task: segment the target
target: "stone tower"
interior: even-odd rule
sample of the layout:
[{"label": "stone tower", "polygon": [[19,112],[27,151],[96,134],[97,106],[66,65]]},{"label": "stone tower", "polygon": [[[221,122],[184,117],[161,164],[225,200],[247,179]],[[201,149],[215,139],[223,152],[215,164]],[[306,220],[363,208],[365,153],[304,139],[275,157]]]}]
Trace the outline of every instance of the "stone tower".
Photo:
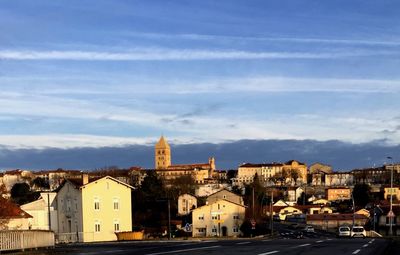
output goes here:
[{"label": "stone tower", "polygon": [[167,167],[171,165],[171,152],[169,144],[163,136],[162,135],[160,139],[158,142],[155,146],[155,169],[164,169],[169,168]]}]

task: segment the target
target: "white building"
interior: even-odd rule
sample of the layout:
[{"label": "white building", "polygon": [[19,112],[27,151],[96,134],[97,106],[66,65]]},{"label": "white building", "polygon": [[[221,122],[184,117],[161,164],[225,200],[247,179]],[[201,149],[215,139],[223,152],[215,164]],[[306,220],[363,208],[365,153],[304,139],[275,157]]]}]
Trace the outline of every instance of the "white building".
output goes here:
[{"label": "white building", "polygon": [[193,209],[197,208],[197,199],[196,197],[189,194],[183,194],[178,197],[178,215],[188,215]]},{"label": "white building", "polygon": [[199,207],[193,210],[192,219],[192,237],[230,236],[238,236],[240,233],[240,227],[244,221],[245,213],[245,205],[235,203],[222,199],[216,201],[207,205]]},{"label": "white building", "polygon": [[22,205],[21,209],[30,214],[33,218],[29,218],[29,222],[31,229],[38,230],[51,230],[57,233],[58,231],[58,225],[57,204],[56,197],[57,193],[53,192],[42,192],[39,199],[35,201]]}]

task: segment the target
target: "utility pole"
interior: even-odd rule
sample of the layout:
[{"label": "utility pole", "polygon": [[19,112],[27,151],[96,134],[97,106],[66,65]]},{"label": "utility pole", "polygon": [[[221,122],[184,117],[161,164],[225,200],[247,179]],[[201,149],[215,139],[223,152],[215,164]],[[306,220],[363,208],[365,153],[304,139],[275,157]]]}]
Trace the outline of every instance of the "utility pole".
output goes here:
[{"label": "utility pole", "polygon": [[355,223],[355,209],[354,194],[353,196],[354,188],[353,191],[351,194],[353,207],[353,218],[352,222],[353,222],[352,226],[354,227]]},{"label": "utility pole", "polygon": [[273,187],[271,190],[271,202],[270,213],[271,227],[270,225],[271,233],[271,237],[273,237]]},{"label": "utility pole", "polygon": [[255,218],[255,194],[254,187],[253,185],[252,196],[252,215],[254,221]]},{"label": "utility pole", "polygon": [[391,162],[392,163],[391,174],[391,178],[390,195],[390,209],[389,213],[387,217],[389,217],[389,236],[392,236],[393,234],[392,223],[393,225],[393,210],[392,206],[393,196],[393,172],[394,166],[392,157],[387,157]]},{"label": "utility pole", "polygon": [[168,197],[168,238],[170,241],[171,237],[171,220],[170,205],[170,200]]},{"label": "utility pole", "polygon": [[49,192],[47,192],[47,202],[48,212],[48,216],[49,230],[51,230],[51,219],[50,204]]}]

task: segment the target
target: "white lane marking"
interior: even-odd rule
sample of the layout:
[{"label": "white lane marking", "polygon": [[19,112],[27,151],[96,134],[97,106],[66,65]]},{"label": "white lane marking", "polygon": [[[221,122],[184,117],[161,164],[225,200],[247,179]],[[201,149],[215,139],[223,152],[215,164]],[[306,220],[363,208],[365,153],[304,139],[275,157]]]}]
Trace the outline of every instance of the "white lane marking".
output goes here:
[{"label": "white lane marking", "polygon": [[326,239],[327,241],[331,241],[333,239]]},{"label": "white lane marking", "polygon": [[103,253],[116,253],[124,251],[125,250],[113,250],[109,251],[103,251]]},{"label": "white lane marking", "polygon": [[367,248],[369,244],[367,244],[363,245],[364,249],[366,246]]},{"label": "white lane marking", "polygon": [[323,240],[320,240],[316,241],[316,243],[321,243],[325,241]]},{"label": "white lane marking", "polygon": [[297,247],[303,247],[311,245],[312,244],[307,243],[307,244],[298,245]]},{"label": "white lane marking", "polygon": [[352,253],[352,254],[356,254],[360,252],[360,249],[357,249],[357,250]]},{"label": "white lane marking", "polygon": [[272,254],[280,252],[276,250],[274,251],[267,252],[265,253],[261,253],[257,255],[267,255]]},{"label": "white lane marking", "polygon": [[267,240],[262,240],[262,242],[268,242],[272,240],[269,239],[265,239]]},{"label": "white lane marking", "polygon": [[243,245],[251,243],[249,242],[241,242],[239,243],[235,244],[237,245]]},{"label": "white lane marking", "polygon": [[175,247],[184,246],[192,245],[195,243],[184,243],[182,244],[178,244],[171,247]]},{"label": "white lane marking", "polygon": [[194,251],[199,250],[212,249],[222,247],[220,246],[207,246],[205,247],[193,248],[177,250],[162,252],[153,253],[147,254],[145,255],[152,255],[169,254],[179,253],[181,252]]}]

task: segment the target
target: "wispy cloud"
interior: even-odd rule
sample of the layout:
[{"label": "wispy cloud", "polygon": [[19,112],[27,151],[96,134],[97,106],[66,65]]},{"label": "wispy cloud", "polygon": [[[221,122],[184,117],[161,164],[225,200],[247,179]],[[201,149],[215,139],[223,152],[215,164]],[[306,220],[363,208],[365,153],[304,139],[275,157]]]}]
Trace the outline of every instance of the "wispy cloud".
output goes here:
[{"label": "wispy cloud", "polygon": [[400,41],[391,39],[389,40],[376,40],[375,38],[367,39],[351,39],[329,38],[324,38],[290,37],[285,37],[251,36],[233,36],[221,35],[199,34],[173,34],[151,33],[128,32],[124,32],[123,35],[141,38],[158,39],[179,39],[183,40],[206,41],[227,41],[234,42],[240,40],[241,42],[245,41],[250,42],[264,41],[265,42],[275,42],[305,43],[324,44],[350,45],[371,46],[400,46]]},{"label": "wispy cloud", "polygon": [[12,50],[0,50],[0,59],[15,60],[64,60],[87,61],[144,61],[199,60],[212,60],[269,59],[328,59],[367,56],[385,54],[383,55],[394,54],[390,52],[365,51],[319,52],[258,52],[231,50],[206,50],[184,49],[180,50],[153,48],[145,49],[134,49],[130,51],[124,52],[90,51],[58,51]]},{"label": "wispy cloud", "polygon": [[0,144],[5,147],[11,149],[34,148],[38,149],[51,148],[61,148],[65,149],[70,148],[89,147],[93,147],[122,146],[137,144],[150,144],[154,142],[154,138],[148,137],[125,137],[103,136],[88,135],[58,134],[49,134],[47,135],[0,135]]},{"label": "wispy cloud", "polygon": [[[245,92],[264,93],[272,93],[283,92],[287,93],[310,92],[360,93],[400,93],[400,80],[380,79],[314,78],[275,76],[234,77],[230,78],[217,77],[194,80],[190,80],[180,79],[176,81],[153,80],[131,81],[131,76],[111,74],[106,77],[93,77],[90,81],[83,75],[70,78],[75,82],[71,84],[68,78],[55,76],[51,77],[42,77],[41,79],[21,77],[0,77],[0,81],[4,84],[0,93],[5,98],[12,96],[22,95],[22,91],[34,95],[54,96],[64,94],[101,95],[148,94],[162,93],[163,94],[193,94],[210,93],[214,94],[219,93],[241,93]],[[30,87],[26,87],[26,83],[32,84]]]}]

